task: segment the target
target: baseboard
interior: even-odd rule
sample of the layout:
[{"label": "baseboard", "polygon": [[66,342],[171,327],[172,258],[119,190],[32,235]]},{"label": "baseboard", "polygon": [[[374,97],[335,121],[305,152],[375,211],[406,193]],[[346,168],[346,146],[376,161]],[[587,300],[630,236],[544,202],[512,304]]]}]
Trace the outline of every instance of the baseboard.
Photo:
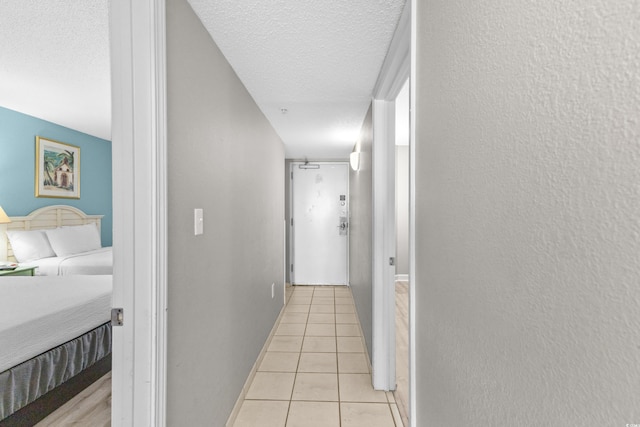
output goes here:
[{"label": "baseboard", "polygon": [[258,356],[258,357],[251,370],[231,413],[225,425],[227,427],[232,427],[236,420],[249,388],[262,361],[276,331],[282,316],[286,307],[286,303],[282,308],[266,341]]},{"label": "baseboard", "polygon": [[409,281],[409,275],[407,274],[396,274],[395,277],[395,281]]},{"label": "baseboard", "polygon": [[358,321],[357,324],[358,329],[361,337],[362,337],[363,341],[362,343],[364,347],[364,354],[369,368],[369,372],[372,373],[372,368],[371,359],[367,345],[366,341],[364,338],[364,333],[361,324],[359,315],[357,311],[357,307],[355,304],[355,298],[354,300],[354,312]]}]

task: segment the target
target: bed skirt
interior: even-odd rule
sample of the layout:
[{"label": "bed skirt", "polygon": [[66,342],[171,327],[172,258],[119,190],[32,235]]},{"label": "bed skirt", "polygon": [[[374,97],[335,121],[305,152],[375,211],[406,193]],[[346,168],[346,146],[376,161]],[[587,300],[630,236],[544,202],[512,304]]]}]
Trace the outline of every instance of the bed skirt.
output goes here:
[{"label": "bed skirt", "polygon": [[106,323],[68,342],[5,371],[0,374],[0,424],[4,425],[3,420],[80,373],[108,357],[110,363],[111,345],[111,323]]}]

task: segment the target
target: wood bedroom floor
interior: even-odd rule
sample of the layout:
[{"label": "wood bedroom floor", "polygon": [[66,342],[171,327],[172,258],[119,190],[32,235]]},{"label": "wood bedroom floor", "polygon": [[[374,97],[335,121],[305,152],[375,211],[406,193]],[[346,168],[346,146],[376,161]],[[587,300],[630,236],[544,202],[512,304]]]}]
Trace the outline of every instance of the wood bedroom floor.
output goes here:
[{"label": "wood bedroom floor", "polygon": [[111,426],[111,371],[84,390],[37,424],[36,427],[58,427],[74,425],[79,426],[106,427]]},{"label": "wood bedroom floor", "polygon": [[[371,384],[371,375],[362,335],[350,289],[346,287],[318,286],[295,286],[293,290],[272,340],[242,403],[233,427],[402,427],[403,423],[393,393],[374,390]],[[43,420],[36,426],[110,426],[111,374],[109,373]]]},{"label": "wood bedroom floor", "polygon": [[396,281],[396,380],[397,388],[395,392],[395,396],[400,414],[405,425],[409,425],[408,419],[409,387],[409,356],[408,351],[409,333],[408,310],[409,299],[408,282],[404,281]]}]

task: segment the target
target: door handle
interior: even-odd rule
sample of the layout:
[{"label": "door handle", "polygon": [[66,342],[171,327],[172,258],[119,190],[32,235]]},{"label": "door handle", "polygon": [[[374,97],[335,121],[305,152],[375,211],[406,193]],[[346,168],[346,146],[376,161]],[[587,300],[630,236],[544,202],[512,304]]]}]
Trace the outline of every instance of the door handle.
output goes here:
[{"label": "door handle", "polygon": [[347,218],[345,217],[340,217],[340,221],[338,226],[337,227],[339,230],[339,234],[342,235],[346,235],[347,233],[348,225]]}]

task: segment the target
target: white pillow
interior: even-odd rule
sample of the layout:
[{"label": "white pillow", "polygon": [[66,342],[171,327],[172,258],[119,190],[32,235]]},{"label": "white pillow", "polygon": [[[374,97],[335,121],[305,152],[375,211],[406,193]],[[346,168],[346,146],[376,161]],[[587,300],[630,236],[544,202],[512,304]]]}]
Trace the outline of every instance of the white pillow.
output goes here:
[{"label": "white pillow", "polygon": [[43,258],[53,257],[56,255],[48,240],[47,236],[43,230],[32,230],[28,231],[20,230],[11,230],[6,232],[8,238],[10,242],[15,257],[18,262],[28,262]]},{"label": "white pillow", "polygon": [[89,251],[101,248],[101,240],[96,224],[85,224],[87,225],[62,227],[54,229],[46,230],[46,234],[50,244],[57,256],[65,256]]}]

